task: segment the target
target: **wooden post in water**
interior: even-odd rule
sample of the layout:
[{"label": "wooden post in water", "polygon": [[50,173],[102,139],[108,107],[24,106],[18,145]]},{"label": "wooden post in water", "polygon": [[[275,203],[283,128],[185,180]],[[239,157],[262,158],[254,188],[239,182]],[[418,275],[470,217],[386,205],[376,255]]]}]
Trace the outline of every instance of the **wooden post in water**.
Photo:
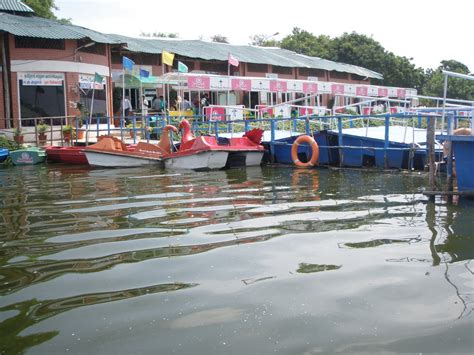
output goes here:
[{"label": "wooden post in water", "polygon": [[[447,153],[446,151],[447,159],[447,166],[446,168],[447,174],[446,191],[453,191],[453,160],[452,141],[446,141],[445,144],[447,144]],[[448,115],[447,122],[447,133],[448,135],[452,135],[453,131],[454,117],[452,113]]]},{"label": "wooden post in water", "polygon": [[429,171],[429,187],[431,191],[435,191],[436,188],[435,183],[435,176],[436,172],[435,161],[435,127],[436,119],[432,116],[428,116],[427,119],[428,123],[427,132],[428,159]]}]

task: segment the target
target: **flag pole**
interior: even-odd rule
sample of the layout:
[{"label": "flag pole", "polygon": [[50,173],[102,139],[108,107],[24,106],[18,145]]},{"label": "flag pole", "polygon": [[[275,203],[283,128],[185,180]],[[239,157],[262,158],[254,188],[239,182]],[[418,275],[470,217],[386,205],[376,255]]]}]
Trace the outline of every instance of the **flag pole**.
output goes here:
[{"label": "flag pole", "polygon": [[124,138],[123,134],[123,130],[125,121],[125,109],[124,105],[125,101],[125,68],[123,68],[123,73],[122,77],[123,81],[122,92],[122,117],[120,121],[120,126],[121,138],[122,142]]},{"label": "flag pole", "polygon": [[[92,117],[94,105],[95,89],[95,76],[94,78],[93,85],[92,96],[91,105],[89,115],[89,119],[86,125],[86,147],[88,144],[88,138],[89,128],[89,124],[91,124]],[[98,125],[98,121],[96,124]]]},{"label": "flag pole", "polygon": [[229,58],[230,52],[228,55],[228,82],[227,99],[227,106],[231,105],[229,104],[230,94],[230,65]]}]

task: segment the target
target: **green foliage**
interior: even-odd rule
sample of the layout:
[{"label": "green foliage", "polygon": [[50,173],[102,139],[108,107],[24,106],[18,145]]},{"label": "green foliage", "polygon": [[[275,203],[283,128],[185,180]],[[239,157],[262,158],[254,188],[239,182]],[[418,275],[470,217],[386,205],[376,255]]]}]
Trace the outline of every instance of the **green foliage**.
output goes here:
[{"label": "green foliage", "polygon": [[13,132],[14,136],[18,136],[22,135],[22,131],[21,127],[16,127]]},{"label": "green foliage", "polygon": [[[467,66],[454,60],[446,60],[441,62],[441,66],[435,70],[418,67],[410,61],[414,59],[402,56],[398,56],[388,51],[378,42],[372,38],[355,32],[347,33],[333,39],[324,35],[316,36],[309,32],[295,27],[290,34],[277,43],[282,48],[306,55],[359,66],[375,71],[383,75],[384,79],[377,83],[382,85],[415,88],[421,93],[431,96],[443,96],[443,82],[442,69],[466,74],[470,72]],[[473,100],[474,91],[473,87],[474,83],[466,80],[450,78],[448,97],[469,100]],[[261,35],[256,35],[250,38],[256,43],[262,39]]]},{"label": "green foliage", "polygon": [[60,10],[55,4],[55,0],[23,0],[23,2],[34,10],[37,16],[49,19],[57,20],[64,24],[71,24],[71,19],[58,19],[53,12],[53,10]]},{"label": "green foliage", "polygon": [[43,123],[41,123],[37,125],[37,129],[38,133],[45,133],[49,128],[49,126]]},{"label": "green foliage", "polygon": [[255,35],[250,37],[251,42],[249,43],[252,45],[264,47],[278,47],[282,44],[280,42],[274,39],[270,39],[275,35],[271,35],[257,34]]},{"label": "green foliage", "polygon": [[293,29],[292,34],[284,38],[281,42],[281,48],[287,49],[301,54],[333,60],[334,57],[332,41],[328,36],[322,35],[317,37],[310,33],[304,30],[302,30],[297,27]]},{"label": "green foliage", "polygon": [[145,32],[141,32],[140,35],[142,37],[147,37],[166,38],[179,38],[179,34],[178,33],[174,33],[156,32],[151,33]]},{"label": "green foliage", "polygon": [[222,35],[217,34],[217,35],[212,36],[211,39],[212,42],[223,43],[229,43],[229,42],[228,38]]},{"label": "green foliage", "polygon": [[5,148],[11,151],[17,150],[22,148],[23,146],[15,141],[9,140],[5,137],[4,136],[0,136],[0,148]]},{"label": "green foliage", "polygon": [[[443,97],[444,92],[444,75],[442,74],[442,70],[446,70],[463,74],[469,74],[469,68],[460,62],[453,60],[444,60],[436,70],[427,70],[426,75],[426,82],[423,88],[422,92],[424,95],[431,96]],[[457,99],[474,100],[474,82],[458,78],[454,78],[450,77],[448,80],[448,88],[447,97]]]}]

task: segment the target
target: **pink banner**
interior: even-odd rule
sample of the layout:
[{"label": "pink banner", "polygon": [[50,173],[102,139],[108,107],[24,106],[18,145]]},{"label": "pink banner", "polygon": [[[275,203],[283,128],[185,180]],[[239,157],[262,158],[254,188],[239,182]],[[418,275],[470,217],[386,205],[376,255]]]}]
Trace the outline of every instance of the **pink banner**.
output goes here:
[{"label": "pink banner", "polygon": [[397,89],[397,97],[400,98],[405,98],[406,96],[406,90],[404,89]]},{"label": "pink banner", "polygon": [[249,79],[232,79],[231,82],[231,86],[232,90],[251,91],[251,80]]},{"label": "pink banner", "polygon": [[271,80],[273,81],[270,81],[270,91],[273,92],[287,92],[287,82],[275,80]]},{"label": "pink banner", "polygon": [[361,87],[356,87],[356,95],[361,96],[368,96],[368,88],[363,86]]},{"label": "pink banner", "polygon": [[318,90],[317,83],[303,83],[303,92],[307,94],[317,93]]},{"label": "pink banner", "polygon": [[388,96],[388,89],[384,88],[378,88],[378,95],[379,97],[383,97]]},{"label": "pink banner", "polygon": [[195,76],[191,76],[187,78],[188,89],[191,90],[209,90],[210,88],[210,79],[209,77]]},{"label": "pink banner", "polygon": [[302,116],[309,115],[313,114],[313,109],[311,108],[306,108],[304,107],[299,109],[299,115]]},{"label": "pink banner", "polygon": [[225,120],[225,109],[222,107],[208,107],[210,108],[206,108],[206,115],[209,120]]},{"label": "pink banner", "polygon": [[332,84],[331,86],[331,90],[332,94],[344,94],[344,85],[342,84]]}]

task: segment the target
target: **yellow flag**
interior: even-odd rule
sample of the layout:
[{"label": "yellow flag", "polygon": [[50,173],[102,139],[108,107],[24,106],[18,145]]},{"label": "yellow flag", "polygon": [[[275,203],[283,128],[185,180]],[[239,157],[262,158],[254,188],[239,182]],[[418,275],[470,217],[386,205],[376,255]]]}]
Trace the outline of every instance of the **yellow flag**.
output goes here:
[{"label": "yellow flag", "polygon": [[173,65],[174,55],[173,53],[170,53],[164,50],[162,52],[162,63],[165,64],[172,66]]}]

